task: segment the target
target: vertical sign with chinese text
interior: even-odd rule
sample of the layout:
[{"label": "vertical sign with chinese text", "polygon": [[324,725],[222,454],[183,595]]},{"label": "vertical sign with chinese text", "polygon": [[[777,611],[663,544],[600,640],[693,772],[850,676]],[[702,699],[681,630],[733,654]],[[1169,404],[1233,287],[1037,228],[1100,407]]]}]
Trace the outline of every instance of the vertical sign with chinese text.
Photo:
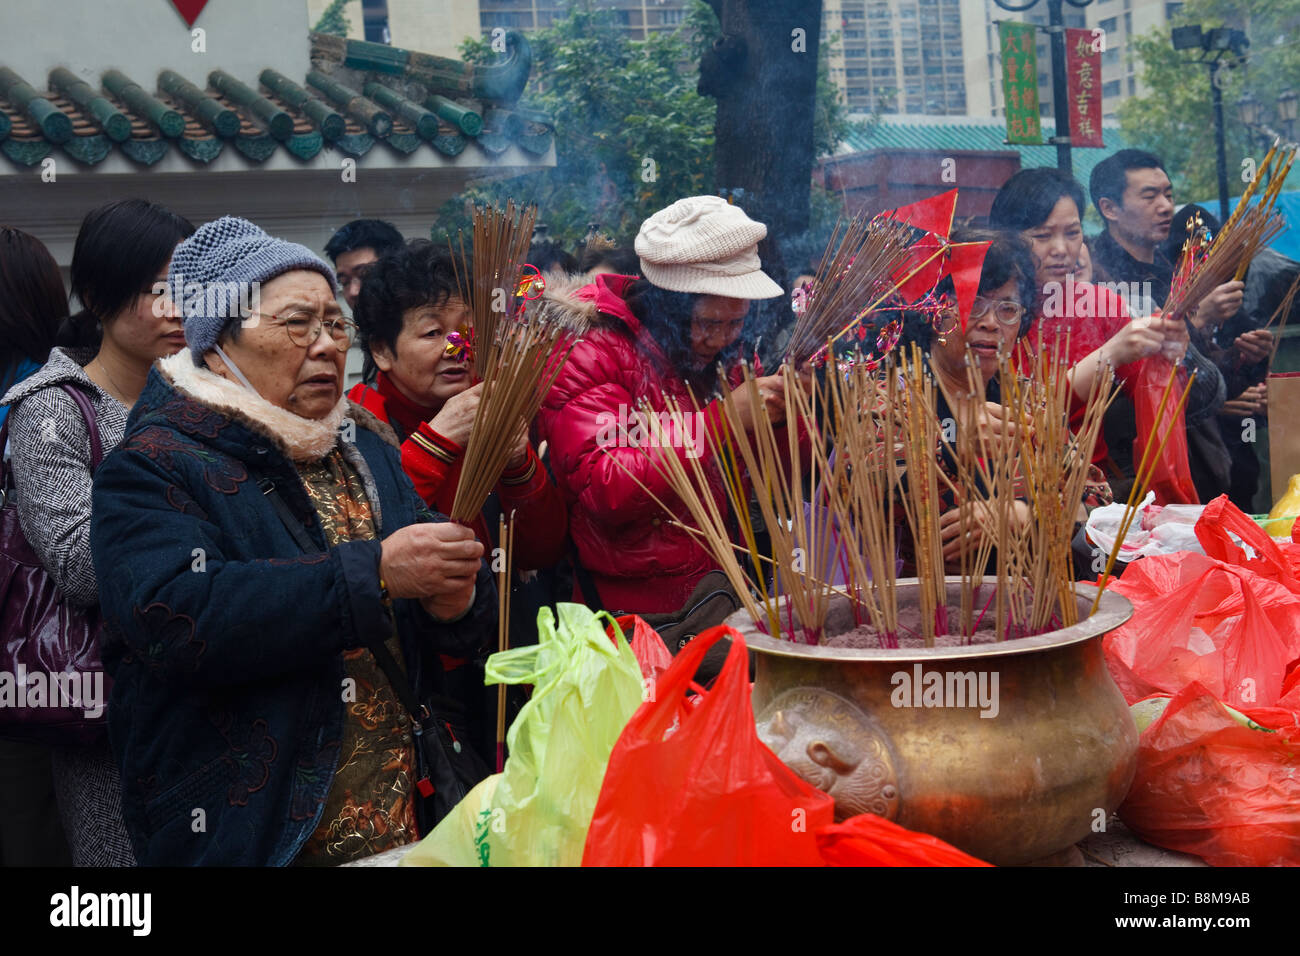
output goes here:
[{"label": "vertical sign with chinese text", "polygon": [[1071,145],[1078,147],[1103,147],[1101,121],[1102,112],[1101,81],[1101,57],[1100,44],[1088,29],[1066,29],[1066,63]]},{"label": "vertical sign with chinese text", "polygon": [[999,23],[999,35],[1002,70],[1002,83],[1008,143],[1037,145],[1042,143],[1038,94],[1038,74],[1035,41],[1035,28],[1031,25],[1007,21]]}]

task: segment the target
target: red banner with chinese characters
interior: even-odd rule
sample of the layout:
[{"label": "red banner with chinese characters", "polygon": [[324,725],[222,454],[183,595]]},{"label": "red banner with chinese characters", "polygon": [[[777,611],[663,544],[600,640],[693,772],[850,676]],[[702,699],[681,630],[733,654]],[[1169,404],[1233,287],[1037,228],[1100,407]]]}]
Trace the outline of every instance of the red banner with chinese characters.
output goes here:
[{"label": "red banner with chinese characters", "polygon": [[1066,63],[1071,147],[1103,147],[1101,120],[1102,115],[1101,76],[1101,41],[1089,29],[1066,29]]},{"label": "red banner with chinese characters", "polygon": [[1003,101],[1007,125],[1007,142],[1014,144],[1042,144],[1039,115],[1037,63],[1034,29],[1032,25],[1003,20],[999,25],[999,36],[1002,70]]}]

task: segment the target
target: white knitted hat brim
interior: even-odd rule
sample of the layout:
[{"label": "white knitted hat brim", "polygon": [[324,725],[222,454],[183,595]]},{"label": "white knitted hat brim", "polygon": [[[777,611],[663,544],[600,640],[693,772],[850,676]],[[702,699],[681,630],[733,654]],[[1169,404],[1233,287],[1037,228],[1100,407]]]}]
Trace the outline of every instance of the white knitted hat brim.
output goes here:
[{"label": "white knitted hat brim", "polygon": [[658,287],[673,291],[749,299],[772,298],[783,294],[781,287],[761,271],[757,245],[767,234],[767,226],[748,217],[742,209],[717,196],[695,196],[681,199],[651,216],[643,223],[634,242],[644,276]]},{"label": "white knitted hat brim", "polygon": [[784,289],[761,270],[756,270],[739,275],[722,274],[712,270],[685,265],[657,265],[641,259],[642,272],[646,279],[656,286],[671,291],[721,296],[742,299],[767,299],[783,295]]}]

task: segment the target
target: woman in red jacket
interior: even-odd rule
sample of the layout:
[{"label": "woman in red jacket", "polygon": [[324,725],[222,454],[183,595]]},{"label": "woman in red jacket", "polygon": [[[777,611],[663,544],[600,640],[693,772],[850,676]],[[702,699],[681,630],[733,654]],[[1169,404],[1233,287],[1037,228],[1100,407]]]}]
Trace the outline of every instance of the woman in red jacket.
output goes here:
[{"label": "woman in red jacket", "polygon": [[[432,510],[448,515],[453,503],[480,394],[480,386],[472,385],[467,364],[448,354],[447,335],[469,325],[469,312],[460,296],[451,254],[427,240],[415,240],[375,262],[367,271],[354,313],[362,344],[378,368],[375,385],[357,384],[348,396],[394,428],[400,442],[402,466],[420,496]],[[526,572],[549,570],[563,558],[567,545],[566,504],[522,429],[515,452],[482,513],[470,525],[489,558],[497,542],[497,513],[515,516],[510,642],[514,646],[535,642],[538,609],[553,602],[549,576],[536,577]],[[472,739],[480,755],[492,752],[496,717],[496,687],[484,689],[484,660],[470,662],[444,657],[443,693],[464,703]],[[511,696],[508,713],[513,714],[523,699]]]},{"label": "woman in red jacket", "polygon": [[[419,495],[433,510],[446,514],[451,510],[463,464],[463,456],[479,400],[481,385],[472,385],[468,365],[447,354],[447,334],[469,325],[469,311],[460,299],[451,254],[426,240],[415,240],[369,267],[354,313],[362,343],[379,369],[374,386],[358,383],[348,396],[394,428],[402,445],[402,465]],[[513,567],[518,571],[545,569],[557,564],[565,554],[567,522],[564,502],[524,432],[520,432],[517,448],[494,491],[500,513],[515,516]],[[488,553],[496,544],[496,520],[489,523],[481,513],[470,525]]]},{"label": "woman in red jacket", "polygon": [[[609,609],[641,613],[675,611],[684,604],[698,580],[716,565],[691,533],[676,525],[647,491],[670,506],[676,499],[642,448],[651,434],[638,423],[642,402],[653,412],[666,412],[671,398],[683,409],[703,408],[651,454],[675,454],[685,459],[708,455],[707,429],[716,435],[724,428],[720,405],[714,398],[719,367],[731,369],[734,382],[741,335],[752,299],[779,296],[783,289],[761,271],[756,247],[767,229],[718,197],[683,198],[644,222],[635,243],[645,278],[604,274],[575,294],[588,327],[547,396],[537,420],[538,436],[548,442],[553,471],[569,506],[570,530],[579,562],[599,592],[586,598]],[[781,378],[773,376],[757,380],[766,409],[751,409],[745,392],[738,393],[741,418],[751,429],[755,414],[767,413],[777,422],[785,409]],[[721,473],[711,458],[706,465],[719,509],[728,508]],[[574,593],[580,600],[584,592],[577,581]],[[689,521],[683,506],[677,520]]]}]

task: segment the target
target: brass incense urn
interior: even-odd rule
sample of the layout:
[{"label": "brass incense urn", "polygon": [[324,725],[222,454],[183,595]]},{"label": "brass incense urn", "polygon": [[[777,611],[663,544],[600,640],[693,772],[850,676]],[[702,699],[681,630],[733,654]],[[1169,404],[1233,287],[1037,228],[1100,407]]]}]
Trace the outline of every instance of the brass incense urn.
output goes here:
[{"label": "brass incense urn", "polygon": [[[1097,613],[1088,616],[1096,590],[1092,584],[1075,585],[1079,624],[1056,631],[1002,642],[933,648],[859,649],[804,645],[766,635],[743,610],[727,620],[756,654],[754,705],[760,737],[793,771],[835,798],[837,821],[869,811],[913,830],[932,834],[981,859],[1001,866],[1045,862],[1103,826],[1125,797],[1135,774],[1138,733],[1125,701],[1105,666],[1101,640],[1133,614],[1130,602],[1113,591],[1104,592]],[[899,606],[915,601],[917,579],[898,580]],[[960,601],[960,578],[947,578],[950,607]]]}]

